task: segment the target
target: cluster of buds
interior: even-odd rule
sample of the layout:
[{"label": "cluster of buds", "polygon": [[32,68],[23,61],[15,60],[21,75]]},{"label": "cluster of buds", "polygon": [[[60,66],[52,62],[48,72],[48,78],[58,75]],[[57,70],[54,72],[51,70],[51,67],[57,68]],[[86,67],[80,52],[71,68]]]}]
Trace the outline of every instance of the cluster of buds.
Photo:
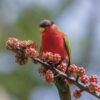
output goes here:
[{"label": "cluster of buds", "polygon": [[74,64],[70,65],[70,67],[68,69],[69,73],[72,75],[77,75],[81,76],[85,75],[85,71],[84,67],[78,67]]},{"label": "cluster of buds", "polygon": [[12,50],[16,55],[15,56],[16,58],[16,62],[22,65],[22,64],[26,64],[28,60],[28,57],[33,57],[33,56],[37,57],[39,55],[37,51],[35,50],[37,46],[36,45],[33,41],[30,40],[26,41],[21,41],[13,37],[11,38],[10,38],[7,40],[6,45],[7,49]]},{"label": "cluster of buds", "polygon": [[81,91],[76,89],[76,90],[73,91],[73,96],[77,99],[81,97],[82,96],[82,92]]},{"label": "cluster of buds", "polygon": [[49,69],[47,69],[42,66],[39,68],[39,71],[40,75],[43,75],[45,79],[48,83],[53,83],[54,81],[55,76],[53,72]]},{"label": "cluster of buds", "polygon": [[50,52],[46,52],[41,54],[40,53],[40,58],[44,61],[51,63],[57,64],[58,63],[61,61],[61,56],[59,54]]},{"label": "cluster of buds", "polygon": [[[38,63],[39,61],[39,64],[41,59],[43,65],[50,64],[48,65],[52,66],[59,71],[58,74],[59,74],[58,76],[60,75],[64,75],[64,78],[66,74],[67,78],[63,79],[68,83],[74,84],[78,86],[79,85],[80,90],[76,90],[73,92],[73,96],[77,99],[77,98],[81,97],[82,93],[81,86],[83,90],[86,88],[88,89],[86,91],[92,94],[95,93],[94,95],[96,95],[96,93],[99,93],[100,95],[100,86],[96,83],[98,83],[98,79],[97,75],[93,75],[89,76],[87,75],[85,70],[84,67],[79,67],[74,64],[73,64],[69,66],[65,63],[62,60],[60,55],[55,53],[50,52],[40,53],[37,51],[36,50],[37,46],[36,45],[33,41],[30,40],[26,41],[21,41],[15,38],[9,38],[7,42],[6,43],[7,50],[8,49],[12,51],[17,55],[15,55],[16,59],[16,62],[22,65],[22,64],[26,64],[28,62],[28,58],[37,58],[39,59]],[[39,68],[39,73],[44,76],[45,80],[49,83],[50,83],[54,82],[56,77],[57,77],[57,73],[56,75],[55,72],[54,74],[55,70],[51,70],[50,68],[47,68],[43,66]],[[35,61],[37,61],[36,59]],[[46,62],[48,63],[45,63]],[[73,81],[70,81],[71,80]]]},{"label": "cluster of buds", "polygon": [[99,93],[100,93],[100,86],[98,85],[94,82],[90,82],[89,87],[88,88],[90,92],[95,92],[95,91]]},{"label": "cluster of buds", "polygon": [[83,75],[80,77],[80,81],[84,84],[87,84],[89,81],[89,76],[85,75]]},{"label": "cluster of buds", "polygon": [[50,70],[49,69],[46,71],[45,78],[48,83],[50,83],[54,82],[54,73]]},{"label": "cluster of buds", "polygon": [[62,62],[62,63],[57,66],[57,69],[64,73],[68,72],[67,71],[67,64]]},{"label": "cluster of buds", "polygon": [[91,82],[98,83],[99,79],[98,81],[98,76],[96,75],[91,75],[89,78],[90,83]]},{"label": "cluster of buds", "polygon": [[6,48],[13,51],[14,52],[16,52],[16,46],[18,43],[18,39],[14,38],[8,38],[7,42],[6,43]]}]

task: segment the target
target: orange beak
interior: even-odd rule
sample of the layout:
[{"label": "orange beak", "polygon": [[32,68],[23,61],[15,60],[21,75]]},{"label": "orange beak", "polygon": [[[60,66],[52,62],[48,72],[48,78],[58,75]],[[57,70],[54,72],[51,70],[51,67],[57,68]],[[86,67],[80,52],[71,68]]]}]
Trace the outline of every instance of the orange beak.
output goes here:
[{"label": "orange beak", "polygon": [[44,28],[40,28],[40,32],[43,33],[45,29]]}]

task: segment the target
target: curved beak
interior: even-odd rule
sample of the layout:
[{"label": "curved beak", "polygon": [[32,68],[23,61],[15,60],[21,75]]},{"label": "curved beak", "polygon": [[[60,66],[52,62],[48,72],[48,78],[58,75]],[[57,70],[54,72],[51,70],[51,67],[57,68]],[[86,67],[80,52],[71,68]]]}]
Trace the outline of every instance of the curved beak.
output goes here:
[{"label": "curved beak", "polygon": [[45,29],[46,28],[40,27],[40,32],[43,33],[43,32]]}]

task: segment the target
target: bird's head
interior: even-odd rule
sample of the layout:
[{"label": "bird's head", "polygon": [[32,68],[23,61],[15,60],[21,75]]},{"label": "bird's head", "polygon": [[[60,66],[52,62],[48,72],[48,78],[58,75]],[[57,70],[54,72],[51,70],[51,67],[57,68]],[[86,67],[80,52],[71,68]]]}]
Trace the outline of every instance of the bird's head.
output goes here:
[{"label": "bird's head", "polygon": [[49,20],[42,20],[40,23],[40,32],[43,33],[44,31],[48,31],[53,30],[56,25],[54,24],[55,23]]}]

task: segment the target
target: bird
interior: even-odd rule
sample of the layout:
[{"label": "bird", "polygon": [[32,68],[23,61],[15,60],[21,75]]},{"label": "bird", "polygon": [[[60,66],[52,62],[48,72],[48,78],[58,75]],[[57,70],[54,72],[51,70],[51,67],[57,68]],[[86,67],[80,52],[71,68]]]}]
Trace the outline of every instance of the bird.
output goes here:
[{"label": "bird", "polygon": [[[61,56],[61,60],[64,61],[66,61],[68,67],[70,66],[71,62],[71,50],[68,38],[67,34],[66,36],[65,33],[60,30],[54,22],[48,19],[43,19],[45,20],[41,20],[39,25],[40,29],[41,37],[41,45],[40,50],[41,54],[43,52],[50,52],[59,54]],[[60,100],[63,100],[64,96],[66,96],[66,100],[70,100],[71,99],[69,86],[67,85],[65,90],[60,89],[59,84],[60,86],[65,83],[61,82],[59,82],[59,80],[56,81],[56,85],[58,89],[58,93],[59,92],[61,98],[63,98]]]},{"label": "bird", "polygon": [[65,35],[62,31],[61,33],[60,29],[54,24],[55,23],[49,20],[42,20],[40,23],[40,30],[42,39],[40,52],[47,52],[58,53],[61,57],[63,61],[65,58],[68,63],[68,67],[71,63],[71,49],[69,43],[69,41],[67,35]]}]

